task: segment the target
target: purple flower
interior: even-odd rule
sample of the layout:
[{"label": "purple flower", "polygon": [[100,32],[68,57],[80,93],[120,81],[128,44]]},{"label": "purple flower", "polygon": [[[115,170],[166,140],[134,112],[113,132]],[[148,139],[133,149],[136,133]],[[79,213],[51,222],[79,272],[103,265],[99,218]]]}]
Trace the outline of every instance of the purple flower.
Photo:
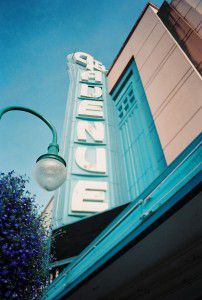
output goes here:
[{"label": "purple flower", "polygon": [[0,284],[3,288],[0,289],[0,299],[25,299],[29,300],[33,299],[37,299],[41,292],[47,281],[47,269],[43,266],[47,265],[48,255],[47,237],[48,235],[43,226],[43,220],[38,216],[34,198],[29,192],[25,190],[25,184],[29,181],[21,176],[16,176],[13,171],[7,174],[3,173],[0,173],[0,254],[1,258],[0,263]]}]

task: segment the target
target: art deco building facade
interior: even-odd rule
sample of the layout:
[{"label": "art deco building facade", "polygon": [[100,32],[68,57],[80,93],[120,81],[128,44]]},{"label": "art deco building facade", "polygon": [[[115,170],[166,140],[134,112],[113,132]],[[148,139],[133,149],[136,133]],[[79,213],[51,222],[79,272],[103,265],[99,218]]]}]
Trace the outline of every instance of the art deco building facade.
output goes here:
[{"label": "art deco building facade", "polygon": [[44,295],[44,299],[199,299],[202,295],[202,256],[202,226],[201,221],[202,205],[200,199],[201,159],[201,123],[202,83],[201,79],[202,63],[202,0],[174,0],[169,4],[165,1],[159,9],[151,3],[147,5],[128,36],[109,70],[106,71],[104,66],[90,55],[82,52],[73,53],[67,57],[70,83],[63,137],[63,154],[67,162],[68,170],[67,183],[55,194],[52,216],[53,231],[52,248],[55,258],[51,263],[51,283]]}]

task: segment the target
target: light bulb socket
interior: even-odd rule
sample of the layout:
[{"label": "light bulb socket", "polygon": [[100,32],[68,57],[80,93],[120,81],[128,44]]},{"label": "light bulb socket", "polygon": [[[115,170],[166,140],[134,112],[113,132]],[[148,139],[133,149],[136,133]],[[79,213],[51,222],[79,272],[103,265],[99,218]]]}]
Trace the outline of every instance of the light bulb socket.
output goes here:
[{"label": "light bulb socket", "polygon": [[47,153],[48,154],[44,154],[39,157],[36,161],[37,162],[43,159],[54,159],[60,161],[66,168],[66,163],[64,159],[60,156],[55,154]]},{"label": "light bulb socket", "polygon": [[48,154],[56,154],[57,155],[59,151],[59,145],[56,143],[51,143],[50,145],[49,143],[48,150]]}]

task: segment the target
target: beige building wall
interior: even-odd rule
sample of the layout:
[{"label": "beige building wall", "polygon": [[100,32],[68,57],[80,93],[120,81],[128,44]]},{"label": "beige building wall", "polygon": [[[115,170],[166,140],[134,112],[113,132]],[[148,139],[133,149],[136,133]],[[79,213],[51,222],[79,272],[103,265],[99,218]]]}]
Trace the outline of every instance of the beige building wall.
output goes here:
[{"label": "beige building wall", "polygon": [[47,229],[49,229],[51,225],[52,218],[53,202],[54,197],[52,197],[49,201],[48,203],[41,214],[44,219],[45,224]]},{"label": "beige building wall", "polygon": [[117,59],[108,74],[109,93],[111,92],[131,58],[134,57],[137,64],[157,130],[160,139],[167,163],[170,164],[191,142],[201,131],[201,127],[202,113],[201,109],[202,97],[202,84],[201,77],[195,68],[171,35],[158,16],[155,8],[149,5],[131,36]]}]

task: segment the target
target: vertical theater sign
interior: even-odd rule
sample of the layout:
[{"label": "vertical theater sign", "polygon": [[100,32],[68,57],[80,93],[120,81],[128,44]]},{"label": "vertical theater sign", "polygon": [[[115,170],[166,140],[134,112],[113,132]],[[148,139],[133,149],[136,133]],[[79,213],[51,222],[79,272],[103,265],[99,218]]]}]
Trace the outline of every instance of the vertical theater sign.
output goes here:
[{"label": "vertical theater sign", "polygon": [[[92,176],[98,176],[106,175],[107,171],[106,154],[106,149],[102,147],[104,140],[105,131],[104,114],[103,87],[102,72],[105,72],[105,68],[97,61],[93,59],[93,57],[87,54],[77,52],[74,55],[75,62],[84,66],[86,70],[81,71],[81,72],[77,114],[78,121],[77,122],[76,131],[78,144],[74,153],[77,166],[82,170],[86,171]],[[108,203],[106,198],[107,182],[103,181],[79,180],[74,187],[71,202],[71,210],[77,212],[97,212],[102,211],[108,208]],[[92,145],[89,145],[88,136],[90,136]],[[87,155],[90,150],[91,155]]]},{"label": "vertical theater sign", "polygon": [[104,66],[90,55],[82,52],[78,52],[67,56],[70,83],[64,127],[63,142],[63,154],[67,162],[68,171],[66,184],[57,192],[54,211],[55,228],[78,220],[82,217],[88,216],[109,209],[111,205],[112,191],[113,182],[112,181],[110,156],[111,154],[109,135],[110,118],[107,110],[106,71]]}]

